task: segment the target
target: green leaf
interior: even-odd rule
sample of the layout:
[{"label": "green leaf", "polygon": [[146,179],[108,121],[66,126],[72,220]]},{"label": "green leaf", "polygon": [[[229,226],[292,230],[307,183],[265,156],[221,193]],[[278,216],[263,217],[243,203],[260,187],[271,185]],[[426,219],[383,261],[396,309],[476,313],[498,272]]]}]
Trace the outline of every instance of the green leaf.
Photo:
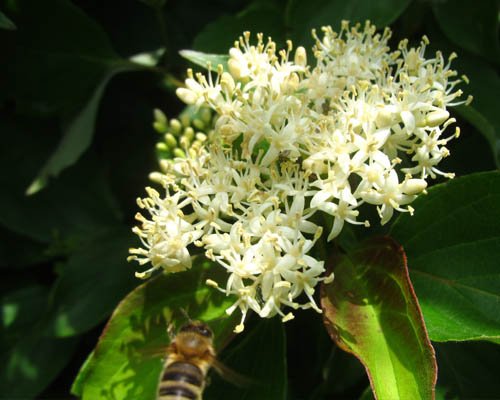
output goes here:
[{"label": "green leaf", "polygon": [[217,72],[217,68],[219,64],[223,66],[224,71],[229,71],[227,64],[228,58],[229,60],[229,55],[225,55],[207,54],[202,52],[191,50],[181,50],[179,53],[182,57],[194,63],[195,64],[207,69],[207,62],[210,62],[210,70],[213,72]]},{"label": "green leaf", "polygon": [[439,343],[435,345],[439,368],[439,376],[436,388],[436,399],[440,400],[463,399],[495,399],[499,398],[500,390],[500,382],[498,379],[498,361],[500,358],[500,346],[490,343],[483,342],[455,343]]},{"label": "green leaf", "polygon": [[296,47],[300,45],[310,50],[315,41],[311,35],[311,30],[316,29],[319,31],[322,26],[331,25],[334,30],[338,30],[342,20],[349,20],[352,25],[359,22],[363,24],[366,20],[370,20],[377,28],[382,29],[396,20],[404,11],[412,0],[380,0],[376,1],[368,0],[353,0],[349,1],[341,0],[312,0],[306,1],[292,0],[288,8],[288,25],[293,27],[293,39]]},{"label": "green leaf", "polygon": [[83,364],[80,369],[78,374],[73,383],[71,387],[71,393],[78,397],[81,397],[83,393],[83,389],[85,382],[87,378],[87,374],[89,370],[89,367],[92,363],[95,356],[95,352],[93,350],[88,356]]},{"label": "green leaf", "polygon": [[[0,178],[0,182],[4,191],[0,199],[0,208],[10,211],[0,213],[0,223],[10,230],[39,242],[48,243],[52,242],[57,247],[70,248],[79,241],[84,240],[116,224],[121,217],[104,172],[93,152],[87,153],[78,164],[67,170],[48,189],[29,197],[24,194],[25,183],[30,179],[29,173],[34,170],[31,160],[24,161],[27,153],[31,154],[36,153],[38,143],[44,141],[42,137],[34,138],[35,134],[15,127],[7,133],[5,141],[10,145],[0,152],[0,165],[5,172],[15,166],[17,174],[5,173]],[[40,158],[34,155],[35,160]]]},{"label": "green leaf", "polygon": [[64,122],[64,134],[58,147],[46,163],[30,186],[28,192],[32,194],[43,187],[51,176],[56,176],[60,171],[74,163],[88,147],[92,139],[98,105],[105,87],[109,81],[116,73],[138,69],[143,67],[120,58],[113,50],[103,29],[70,2],[66,0],[55,0],[50,2],[27,1],[18,4],[15,15],[19,28],[16,34],[12,36],[6,46],[11,60],[6,67],[9,78],[7,92],[16,99],[18,107],[23,110],[40,114],[59,114]]},{"label": "green leaf", "polygon": [[88,361],[78,377],[76,389],[81,393],[83,400],[94,400],[111,397],[116,400],[135,398],[146,400],[155,400],[158,381],[162,368],[162,360],[158,357],[147,357],[143,352],[168,345],[167,325],[175,321],[177,328],[183,319],[180,309],[184,309],[192,319],[200,319],[209,323],[213,328],[216,340],[216,347],[227,340],[236,323],[233,318],[219,319],[225,315],[225,311],[235,300],[205,285],[206,278],[217,280],[227,275],[224,269],[207,261],[203,262],[196,262],[191,270],[170,275],[162,274],[145,282],[128,295],[117,307],[100,338],[92,358]]},{"label": "green leaf", "polygon": [[462,55],[457,59],[456,68],[462,74],[466,74],[470,80],[470,84],[462,90],[473,96],[473,102],[468,106],[462,106],[456,109],[466,119],[486,138],[489,144],[497,166],[500,166],[500,115],[498,112],[498,105],[497,94],[500,89],[500,79],[496,70],[487,63],[475,57],[466,55]]},{"label": "green leaf", "polygon": [[[470,122],[486,139],[491,147],[491,151],[497,165],[500,166],[500,113],[498,113],[498,103],[497,94],[500,90],[500,79],[496,69],[487,61],[463,50],[457,48],[431,23],[428,34],[431,39],[428,55],[433,51],[439,50],[445,55],[449,55],[453,52],[458,52],[458,58],[452,61],[452,69],[456,70],[460,76],[465,74],[469,79],[470,83],[467,85],[460,85],[466,96],[473,95],[473,102],[468,106],[460,106],[451,110],[456,111]],[[465,99],[464,95],[461,99]]]},{"label": "green leaf", "polygon": [[500,173],[495,171],[468,175],[430,188],[427,195],[419,197],[414,203],[415,215],[401,214],[392,226],[391,235],[404,247],[408,257],[408,264],[412,281],[415,287],[431,339],[437,341],[485,339],[500,337],[500,315],[498,308],[500,297],[500,271],[498,267],[498,255],[500,251],[500,225],[495,222],[500,221]]},{"label": "green leaf", "polygon": [[265,399],[270,400],[285,400],[287,396],[287,382],[286,349],[284,326],[279,317],[266,320],[259,320],[254,328],[245,327],[246,331],[239,335],[239,343],[232,342],[233,346],[224,353],[221,358],[224,363],[236,372],[248,378],[250,382],[243,387],[225,381],[216,375],[212,377],[210,385],[205,389],[204,398],[210,399],[231,400],[236,398],[243,400]]},{"label": "green leaf", "polygon": [[25,335],[13,346],[7,354],[3,354],[0,358],[2,369],[0,376],[0,388],[3,398],[17,398],[28,399],[33,398],[47,387],[50,383],[63,369],[72,358],[78,343],[78,338],[60,339],[42,336],[37,332],[33,332],[27,331]]},{"label": "green leaf", "polygon": [[67,125],[64,129],[63,137],[55,150],[40,171],[38,175],[26,190],[26,195],[32,195],[45,187],[48,183],[50,178],[58,176],[61,171],[68,167],[73,165],[89,147],[92,141],[97,113],[100,100],[104,90],[108,83],[115,74],[133,69],[129,67],[114,67],[104,75],[86,104],[77,112],[69,116]]},{"label": "green leaf", "polygon": [[496,62],[497,66],[500,62],[500,45],[498,36],[499,30],[499,3],[495,0],[483,0],[476,3],[472,8],[470,0],[446,0],[448,1],[433,2],[432,4],[436,19],[440,27],[448,38],[458,46],[464,48],[473,53],[481,56],[490,61]]},{"label": "green leaf", "polygon": [[73,336],[89,330],[107,318],[122,298],[140,282],[134,275],[135,265],[126,262],[126,258],[129,248],[136,244],[136,239],[128,227],[118,225],[114,228],[95,235],[79,247],[69,258],[66,264],[60,267],[61,273],[52,292],[52,306],[48,329],[51,335],[59,337]]},{"label": "green leaf", "polygon": [[227,53],[244,31],[248,31],[252,32],[251,43],[257,43],[256,33],[263,33],[265,42],[269,36],[277,43],[278,49],[284,47],[285,40],[284,13],[284,4],[267,1],[256,2],[254,1],[244,10],[236,15],[223,15],[214,21],[207,24],[201,32],[199,32],[193,42],[193,48],[196,50],[213,53]]},{"label": "green leaf", "polygon": [[16,26],[4,13],[0,12],[0,29],[12,30],[16,30],[17,28]]},{"label": "green leaf", "polygon": [[44,286],[34,285],[10,292],[2,297],[2,327],[0,335],[0,360],[2,367],[0,375],[0,390],[3,398],[33,398],[45,388],[60,372],[71,359],[78,341],[73,339],[65,340],[42,336],[41,333],[48,302],[48,291]]},{"label": "green leaf", "polygon": [[47,260],[47,256],[44,252],[47,246],[15,233],[0,226],[0,264],[3,268],[14,269],[32,266],[33,264],[37,264]]},{"label": "green leaf", "polygon": [[365,367],[370,378],[371,387],[378,399],[430,399],[434,397],[434,389],[437,373],[434,352],[428,338],[423,319],[406,268],[404,251],[391,239],[383,237],[367,242],[355,252],[335,258],[333,269],[336,278],[331,284],[323,285],[321,299],[325,322],[329,334],[340,348],[358,357]]}]

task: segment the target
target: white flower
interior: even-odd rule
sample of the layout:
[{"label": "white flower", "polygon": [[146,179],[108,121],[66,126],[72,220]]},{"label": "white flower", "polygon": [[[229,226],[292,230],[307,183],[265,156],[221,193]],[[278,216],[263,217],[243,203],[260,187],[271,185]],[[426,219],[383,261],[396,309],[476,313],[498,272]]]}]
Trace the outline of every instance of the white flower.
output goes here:
[{"label": "white flower", "polygon": [[325,277],[325,260],[318,259],[313,245],[323,239],[321,221],[326,220],[324,226],[332,226],[326,240],[332,240],[340,234],[345,223],[370,226],[360,214],[359,206],[364,203],[376,205],[382,224],[388,223],[395,210],[414,212],[409,205],[427,186],[427,179],[438,174],[452,177],[436,167],[449,153],[446,144],[460,132],[443,138],[443,131],[456,120],[449,117],[448,107],[467,102],[458,102],[461,91],[454,88],[460,81],[450,66],[453,55],[446,64],[440,52],[430,59],[424,57],[428,42],[425,37],[418,48],[407,49],[407,41],[402,41],[397,51],[391,52],[387,44],[392,32],[387,27],[381,35],[370,22],[352,27],[344,21],[339,34],[324,26],[321,39],[314,31],[316,67],[308,67],[305,49],[299,47],[291,61],[292,43],[287,41],[287,49],[278,52],[271,39],[264,43],[262,34],[257,35],[257,44],[251,44],[250,32],[245,32],[229,51],[228,72],[219,66],[217,76],[188,73],[186,87],[177,89],[178,96],[188,104],[209,106],[218,115],[212,134],[184,152],[186,157],[162,163],[162,173],[154,173],[154,179],[165,187],[164,195],[148,188],[148,198],[139,200],[139,206],[149,212],[150,218],[137,216],[142,226],[133,230],[141,238],[143,249],[131,249],[131,258],[143,264],[151,261],[153,268],[137,275],[143,277],[160,268],[172,273],[190,267],[189,247],[204,247],[206,256],[227,271],[227,280],[220,284],[211,280],[206,283],[229,295],[236,295],[237,300],[226,313],[241,309],[242,319],[235,331],[243,331],[245,315],[251,310],[266,318],[278,314],[287,322],[294,314],[284,312],[283,307],[319,309],[314,298],[315,289],[320,281],[330,282],[334,275]]}]

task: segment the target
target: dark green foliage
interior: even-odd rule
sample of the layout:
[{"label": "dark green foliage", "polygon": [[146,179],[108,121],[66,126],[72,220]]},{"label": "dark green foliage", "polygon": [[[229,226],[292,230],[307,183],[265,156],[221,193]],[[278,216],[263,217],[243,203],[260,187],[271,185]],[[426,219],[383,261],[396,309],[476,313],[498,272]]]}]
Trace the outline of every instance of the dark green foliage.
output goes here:
[{"label": "dark green foliage", "polygon": [[[462,131],[462,138],[450,142],[451,157],[442,164],[445,171],[457,171],[458,179],[432,187],[414,203],[415,216],[400,215],[387,230],[405,251],[409,272],[429,337],[434,343],[439,374],[435,393],[437,399],[500,398],[500,386],[496,378],[500,332],[500,269],[499,265],[500,175],[493,170],[500,160],[499,10],[497,1],[354,0],[194,1],[0,0],[0,40],[3,57],[0,66],[0,249],[2,325],[0,331],[0,398],[69,398],[70,383],[77,376],[71,393],[90,400],[140,398],[153,400],[161,364],[160,358],[143,359],[139,351],[168,343],[165,327],[172,318],[179,324],[178,308],[186,308],[191,317],[209,320],[216,330],[222,361],[251,380],[247,386],[233,386],[212,373],[205,399],[315,400],[372,397],[362,363],[336,347],[326,333],[320,316],[309,310],[298,312],[296,318],[283,326],[279,319],[266,320],[250,319],[243,334],[232,340],[230,333],[239,315],[219,320],[230,301],[204,285],[210,265],[198,260],[193,270],[174,276],[160,275],[143,284],[133,276],[136,266],[126,262],[128,248],[139,246],[131,230],[137,210],[135,198],[143,195],[149,173],[157,169],[155,147],[158,135],[151,127],[153,108],[161,108],[170,120],[184,108],[174,94],[176,83],[184,80],[186,67],[199,68],[189,61],[204,65],[207,57],[186,49],[222,56],[243,31],[262,32],[284,48],[287,38],[309,49],[313,43],[310,30],[328,24],[337,29],[342,19],[393,27],[393,47],[405,36],[415,45],[425,33],[430,39],[431,49],[460,55],[452,66],[471,80],[462,90],[475,98],[470,106],[453,109]],[[349,226],[332,249],[360,254],[359,241],[375,231]],[[405,289],[391,302],[412,309],[417,302],[407,299]],[[423,353],[408,347],[404,356],[425,366],[429,359],[418,359]],[[131,61],[136,54],[153,55],[159,64]],[[401,343],[398,319],[389,320],[391,333]],[[369,349],[354,353],[363,360],[377,354]],[[414,315],[406,321],[402,328],[423,323]],[[99,341],[98,336],[114,309],[113,316]],[[371,284],[385,284],[380,275]],[[426,390],[433,376],[425,376]],[[354,312],[347,324],[360,316]],[[424,343],[418,333],[414,343]]]}]

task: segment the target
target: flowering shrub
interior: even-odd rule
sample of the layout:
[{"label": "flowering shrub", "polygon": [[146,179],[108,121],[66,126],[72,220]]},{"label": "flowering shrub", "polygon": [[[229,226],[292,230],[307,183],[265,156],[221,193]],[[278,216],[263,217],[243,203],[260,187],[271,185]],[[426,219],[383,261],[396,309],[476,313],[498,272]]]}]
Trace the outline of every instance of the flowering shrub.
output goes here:
[{"label": "flowering shrub", "polygon": [[4,398],[67,398],[70,392],[81,400],[128,399],[156,400],[163,364],[172,333],[190,319],[206,322],[212,331],[218,360],[253,383],[240,387],[219,378],[212,367],[202,394],[203,399],[309,400],[374,397],[380,399],[500,398],[497,363],[500,356],[499,266],[500,239],[499,107],[500,77],[499,4],[493,1],[339,0],[217,2],[149,0],[121,2],[119,8],[108,2],[7,0],[0,7],[0,33],[2,45],[0,123],[2,134],[0,240],[2,334],[0,388]]},{"label": "flowering shrub", "polygon": [[[454,175],[438,169],[438,163],[449,154],[446,144],[460,133],[458,127],[448,128],[456,121],[449,116],[448,108],[466,102],[456,100],[463,93],[455,87],[461,80],[450,66],[453,55],[446,62],[439,51],[434,58],[424,58],[428,39],[424,37],[419,47],[408,49],[405,39],[394,52],[387,46],[392,32],[388,28],[380,35],[369,21],[361,28],[344,22],[338,34],[329,27],[322,28],[322,38],[313,30],[315,66],[308,65],[305,48],[299,47],[294,51],[290,40],[286,50],[278,51],[271,38],[265,43],[262,34],[257,35],[257,43],[252,44],[250,32],[245,32],[229,51],[228,72],[219,64],[216,76],[188,73],[184,88],[177,89],[177,95],[187,104],[211,109],[218,115],[209,139],[190,149],[184,148],[185,156],[161,161],[162,172],[153,176],[165,189],[161,192],[147,187],[148,198],[138,199],[138,206],[148,213],[136,215],[142,226],[134,228],[144,247],[129,251],[140,264],[151,263],[153,267],[136,275],[144,279],[157,269],[176,272],[191,268],[190,245],[203,248],[207,257],[228,270],[227,281],[219,283],[209,279],[206,283],[225,293],[237,295],[237,301],[226,311],[229,315],[238,307],[243,315],[236,331],[242,331],[244,318],[250,309],[265,318],[280,314],[284,322],[294,317],[282,308],[310,308],[321,312],[313,297],[318,282],[332,282],[334,273],[325,274],[325,262],[309,251],[324,234],[318,213],[331,216],[333,221],[326,238],[328,242],[339,235],[345,223],[370,226],[370,221],[360,216],[359,206],[366,204],[376,206],[382,225],[391,220],[394,210],[413,213],[410,203],[427,188],[427,179],[441,175],[450,178]],[[301,303],[298,297],[304,292],[307,298]]]}]

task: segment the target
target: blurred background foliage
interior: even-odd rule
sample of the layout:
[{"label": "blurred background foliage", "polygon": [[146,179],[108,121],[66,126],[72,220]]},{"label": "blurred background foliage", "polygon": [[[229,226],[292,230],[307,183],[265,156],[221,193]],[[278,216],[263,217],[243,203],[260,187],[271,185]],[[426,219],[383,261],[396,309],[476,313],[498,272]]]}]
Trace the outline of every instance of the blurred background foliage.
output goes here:
[{"label": "blurred background foliage", "polygon": [[[0,237],[1,291],[0,398],[69,398],[70,386],[80,367],[96,343],[104,323],[122,298],[141,283],[134,277],[135,265],[126,263],[127,249],[138,244],[130,230],[137,210],[135,199],[144,193],[149,173],[157,168],[155,145],[160,138],[152,127],[152,109],[159,108],[171,119],[184,108],[174,94],[190,63],[178,54],[183,49],[224,54],[244,30],[271,36],[283,48],[287,38],[310,49],[312,45],[311,29],[331,24],[337,30],[343,18],[357,23],[369,19],[380,28],[389,24],[393,30],[392,48],[404,37],[416,45],[425,33],[431,41],[430,51],[457,52],[459,57],[452,66],[472,81],[462,90],[474,96],[473,105],[452,110],[462,129],[462,137],[449,145],[453,156],[443,162],[443,170],[456,172],[458,176],[498,168],[500,146],[499,3],[494,0],[310,0],[234,1],[110,0],[1,0],[0,5],[0,40],[3,57],[0,66],[0,169]],[[267,398],[312,399],[359,398],[368,384],[363,368],[355,358],[336,349],[323,330],[299,329],[308,326],[320,327],[317,314],[299,313],[292,327],[286,324],[286,340],[279,335],[265,345],[252,336],[236,344],[232,353],[263,346],[287,349],[288,385],[280,394],[269,392]],[[500,397],[500,388],[493,377],[500,351],[493,343],[442,343],[436,347],[439,366],[438,397],[444,398],[450,387],[454,398]],[[267,357],[265,349],[256,356]]]}]

